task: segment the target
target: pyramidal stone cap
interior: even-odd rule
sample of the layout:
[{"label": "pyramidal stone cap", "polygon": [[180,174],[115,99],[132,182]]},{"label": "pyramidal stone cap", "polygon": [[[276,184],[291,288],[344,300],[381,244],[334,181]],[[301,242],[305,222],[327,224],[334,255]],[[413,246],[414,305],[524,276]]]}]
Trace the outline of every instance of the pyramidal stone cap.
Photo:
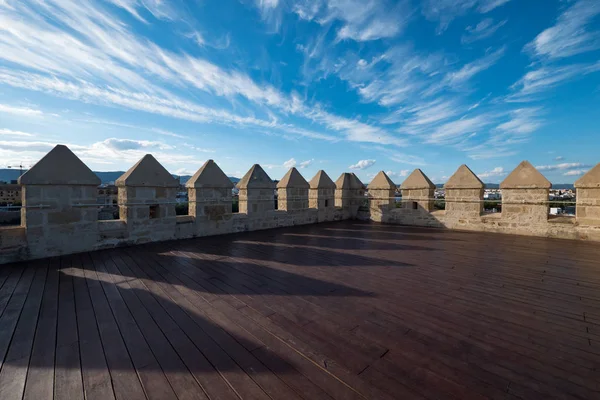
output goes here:
[{"label": "pyramidal stone cap", "polygon": [[500,189],[533,189],[537,188],[544,189],[552,187],[551,183],[532,165],[527,161],[522,161],[502,182],[500,185]]},{"label": "pyramidal stone cap", "polygon": [[395,185],[384,171],[380,171],[369,184],[368,187],[370,189],[396,189],[396,183]]},{"label": "pyramidal stone cap", "polygon": [[231,189],[234,187],[233,183],[212,159],[206,161],[202,167],[190,178],[186,184],[186,188],[218,188]]},{"label": "pyramidal stone cap", "polygon": [[431,189],[435,189],[435,184],[431,182],[431,180],[419,169],[415,169],[405,180],[401,185],[401,189],[425,189],[427,188]]},{"label": "pyramidal stone cap", "polygon": [[336,188],[339,189],[353,189],[355,185],[353,182],[354,178],[353,180],[352,174],[348,173],[342,173],[339,178],[335,181]]},{"label": "pyramidal stone cap", "polygon": [[299,172],[295,167],[292,167],[277,184],[277,188],[298,188],[307,189],[309,188],[309,184]]},{"label": "pyramidal stone cap", "polygon": [[319,170],[315,176],[309,181],[310,188],[315,189],[335,189],[336,185],[327,174],[323,170]]},{"label": "pyramidal stone cap", "polygon": [[353,186],[352,188],[355,189],[366,189],[366,187],[355,174],[356,173],[351,173],[352,177],[351,181]]},{"label": "pyramidal stone cap", "polygon": [[242,189],[252,188],[273,189],[275,188],[275,184],[272,180],[262,168],[259,164],[254,164],[251,168],[237,184],[237,188]]},{"label": "pyramidal stone cap", "polygon": [[450,189],[483,189],[485,185],[469,168],[467,165],[463,164],[458,169],[450,178],[443,187]]},{"label": "pyramidal stone cap", "polygon": [[19,184],[24,185],[92,185],[97,186],[101,184],[101,181],[96,174],[89,169],[67,146],[57,144],[54,148],[18,179]]},{"label": "pyramidal stone cap", "polygon": [[577,188],[600,188],[600,164],[597,165],[576,181],[574,185]]},{"label": "pyramidal stone cap", "polygon": [[116,181],[116,186],[159,187],[178,187],[179,183],[152,155],[147,154]]}]

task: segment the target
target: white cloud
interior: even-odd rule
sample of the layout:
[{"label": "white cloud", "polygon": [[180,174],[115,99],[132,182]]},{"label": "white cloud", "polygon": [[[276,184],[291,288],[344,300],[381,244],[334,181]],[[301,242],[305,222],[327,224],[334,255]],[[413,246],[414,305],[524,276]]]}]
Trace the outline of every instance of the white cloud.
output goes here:
[{"label": "white cloud", "polygon": [[531,42],[525,46],[525,50],[537,56],[555,59],[569,57],[574,55],[591,51],[600,48],[600,30],[591,31],[587,31],[588,25],[591,25],[596,16],[600,14],[600,3],[596,0],[578,0],[564,12],[559,16],[555,25],[543,31]]},{"label": "white cloud", "polygon": [[314,161],[314,159],[310,159],[299,163],[299,167],[302,168],[306,168],[310,166]]},{"label": "white cloud", "polygon": [[469,26],[465,29],[466,33],[462,35],[461,42],[464,44],[468,44],[491,37],[497,30],[506,24],[506,20],[501,21],[495,24],[492,18],[486,18],[481,21],[475,26]]},{"label": "white cloud", "polygon": [[384,0],[348,0],[344,1],[340,0],[325,1],[321,0],[305,0],[294,3],[293,10],[301,19],[314,20],[323,25],[339,20],[343,25],[337,32],[338,40],[351,39],[357,41],[368,41],[397,36],[402,31],[412,15],[412,11],[407,1],[403,0],[394,4]]},{"label": "white cloud", "polygon": [[[12,9],[0,4],[0,58],[23,69],[0,69],[0,83],[94,104],[122,107],[196,122],[225,124],[237,127],[251,126],[282,131],[288,134],[323,140],[334,140],[335,136],[324,132],[312,131],[280,122],[277,113],[292,114],[318,123],[328,129],[344,134],[343,138],[352,141],[374,141],[391,144],[392,138],[383,130],[356,120],[344,118],[324,111],[320,105],[308,106],[296,97],[283,94],[269,83],[255,81],[248,75],[236,69],[227,70],[202,58],[185,53],[169,51],[131,33],[128,25],[104,8],[101,3],[87,0],[75,1],[48,0],[34,3],[17,2]],[[169,13],[170,7],[159,0],[145,1],[120,0],[119,5],[129,10],[147,10],[156,17],[172,20],[178,17]],[[232,110],[199,104],[196,99],[204,96],[189,96],[194,100],[188,100],[172,93],[171,88],[191,88],[229,101]],[[236,113],[235,109],[247,110],[244,116]],[[268,120],[256,116],[266,113]],[[244,107],[232,107],[243,102]]]},{"label": "white cloud", "polygon": [[478,11],[482,13],[486,13],[491,11],[496,8],[502,6],[510,1],[511,0],[480,0],[479,3]]},{"label": "white cloud", "polygon": [[467,136],[475,135],[479,131],[493,123],[493,121],[489,116],[483,115],[479,115],[473,117],[460,119],[439,125],[427,138],[425,142],[437,144],[457,144]]},{"label": "white cloud", "polygon": [[483,57],[465,65],[458,71],[447,74],[444,83],[445,84],[452,87],[459,87],[469,80],[477,74],[488,69],[497,63],[501,59],[505,52],[505,47],[501,47],[501,48]]},{"label": "white cloud", "polygon": [[452,21],[456,18],[464,15],[474,8],[480,13],[486,13],[509,2],[511,0],[423,0],[422,14],[429,20],[439,22],[436,33],[440,34],[444,32]]},{"label": "white cloud", "polygon": [[0,113],[5,113],[22,116],[33,117],[38,116],[42,116],[43,112],[39,110],[26,107],[16,107],[3,104],[0,104]]},{"label": "white cloud", "polygon": [[559,163],[561,164],[549,165],[544,165],[536,166],[536,168],[540,171],[546,171],[565,170],[569,170],[577,168],[589,168],[592,166],[587,164],[579,163]]},{"label": "white cloud", "polygon": [[408,176],[408,175],[410,172],[410,170],[401,170],[399,174],[399,176],[404,177]]},{"label": "white cloud", "polygon": [[128,150],[154,149],[161,150],[166,150],[173,149],[173,147],[160,142],[147,141],[143,140],[120,139],[114,138],[109,138],[100,143],[103,143],[107,148],[119,151]]},{"label": "white cloud", "polygon": [[560,161],[564,160],[564,157],[562,156],[558,156],[553,159],[556,161]]},{"label": "white cloud", "polygon": [[542,93],[571,80],[581,77],[594,72],[600,71],[600,62],[593,64],[575,64],[563,66],[546,66],[526,73],[521,79],[510,87],[516,92],[506,98],[509,101],[521,102],[535,100]]},{"label": "white cloud", "polygon": [[510,112],[510,120],[507,121],[497,126],[496,129],[501,132],[516,134],[528,134],[538,130],[542,125],[542,121],[538,118],[541,112],[541,108],[520,108],[522,109],[517,109]]},{"label": "white cloud", "polygon": [[586,169],[580,169],[578,170],[574,170],[568,171],[563,174],[563,176],[577,176],[585,174],[588,170]]},{"label": "white cloud", "polygon": [[375,164],[376,160],[370,159],[366,160],[361,160],[356,163],[356,164],[349,166],[350,169],[357,169],[362,170],[370,167]]},{"label": "white cloud", "polygon": [[291,158],[283,163],[283,166],[288,169],[289,169],[296,166],[297,163],[295,159],[293,158]]},{"label": "white cloud", "polygon": [[506,171],[501,167],[496,167],[490,171],[482,172],[484,173],[477,174],[479,178],[488,178],[501,176],[506,175]]},{"label": "white cloud", "polygon": [[32,137],[36,135],[30,133],[19,131],[10,130],[8,129],[4,129],[0,128],[0,135],[3,135],[11,137],[17,136],[24,137]]}]

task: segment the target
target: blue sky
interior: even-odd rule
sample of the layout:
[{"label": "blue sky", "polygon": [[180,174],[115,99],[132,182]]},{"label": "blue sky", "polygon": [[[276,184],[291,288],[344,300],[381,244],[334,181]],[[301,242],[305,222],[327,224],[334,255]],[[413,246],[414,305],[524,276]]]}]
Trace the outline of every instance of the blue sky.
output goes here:
[{"label": "blue sky", "polygon": [[413,168],[420,168],[436,182],[442,183],[464,162],[486,182],[499,182],[523,159],[531,161],[554,183],[570,183],[600,160],[600,0],[405,0],[394,2],[375,0],[328,1],[240,0],[0,0],[0,166],[34,163],[57,143],[67,144],[94,170],[126,170],[145,153],[153,153],[172,173],[193,173],[206,159],[213,158],[228,175],[242,176],[254,163],[260,163],[273,179],[279,179],[294,164],[308,180],[321,168],[335,179],[343,171],[353,171],[366,183],[379,171],[384,170],[399,184]]}]

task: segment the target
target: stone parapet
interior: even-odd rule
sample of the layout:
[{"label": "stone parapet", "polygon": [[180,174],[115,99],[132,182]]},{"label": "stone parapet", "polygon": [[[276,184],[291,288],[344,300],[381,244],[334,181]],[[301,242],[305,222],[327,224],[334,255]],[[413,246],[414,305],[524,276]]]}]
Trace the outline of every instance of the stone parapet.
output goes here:
[{"label": "stone parapet", "polygon": [[119,211],[121,220],[125,221],[128,234],[127,239],[130,244],[134,244],[174,239],[176,228],[176,214],[175,209],[177,189],[180,183],[151,155],[147,154],[122,176],[117,179]]},{"label": "stone parapet", "polygon": [[501,213],[481,214],[483,183],[465,166],[461,166],[446,184],[446,210],[433,211],[434,185],[418,168],[402,184],[402,207],[396,209],[395,198],[396,185],[381,171],[369,185],[369,207],[361,207],[365,202],[365,187],[353,173],[343,173],[335,184],[324,171],[319,171],[308,184],[296,169],[290,170],[278,184],[279,209],[274,209],[274,183],[257,163],[240,182],[240,213],[232,213],[232,182],[211,159],[186,184],[189,195],[189,215],[175,216],[175,199],[178,183],[152,156],[147,155],[118,180],[120,220],[98,221],[96,194],[99,179],[66,146],[58,146],[20,178],[23,198],[22,226],[0,228],[0,263],[40,258],[132,244],[266,229],[352,218],[410,225],[600,241],[600,165],[577,181],[577,218],[559,217],[548,218],[548,194],[551,184],[528,162],[521,163],[501,184],[503,197]]},{"label": "stone parapet", "polygon": [[483,211],[483,206],[484,184],[464,163],[450,178],[444,186],[445,190],[445,208],[446,214],[454,216],[458,218],[468,218],[479,217]]},{"label": "stone parapet", "polygon": [[598,164],[575,182],[576,194],[576,218],[578,223],[582,225],[596,226],[600,226],[600,164]]},{"label": "stone parapet", "polygon": [[245,214],[262,214],[274,210],[275,206],[275,199],[274,195],[275,185],[273,181],[266,173],[259,164],[255,164],[251,168],[237,184],[239,191],[239,212]]},{"label": "stone parapet", "polygon": [[548,220],[549,208],[549,190],[551,187],[551,183],[527,161],[523,161],[508,175],[500,185],[502,192],[502,219],[509,221],[517,221],[520,223],[539,223]]},{"label": "stone parapet", "polygon": [[309,184],[293,166],[277,184],[278,200],[278,209],[287,211],[300,210],[304,210],[309,208],[309,200],[308,198]]},{"label": "stone parapet", "polygon": [[384,171],[380,171],[374,178],[368,186],[370,217],[373,221],[382,222],[385,214],[395,208],[395,193],[397,187],[385,173]]},{"label": "stone parapet", "polygon": [[405,180],[400,186],[402,195],[402,208],[421,213],[433,211],[434,207],[434,203],[433,199],[435,190],[435,186],[427,176],[419,169],[415,169]]}]

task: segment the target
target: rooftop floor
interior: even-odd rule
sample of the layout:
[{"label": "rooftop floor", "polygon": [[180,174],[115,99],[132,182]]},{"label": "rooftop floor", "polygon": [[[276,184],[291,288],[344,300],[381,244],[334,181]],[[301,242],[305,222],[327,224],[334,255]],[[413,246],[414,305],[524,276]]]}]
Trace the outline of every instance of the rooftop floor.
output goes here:
[{"label": "rooftop floor", "polygon": [[600,398],[600,247],[594,243],[405,227],[349,221],[145,245],[0,266],[0,399],[123,399],[348,399],[493,398],[497,399]]}]

